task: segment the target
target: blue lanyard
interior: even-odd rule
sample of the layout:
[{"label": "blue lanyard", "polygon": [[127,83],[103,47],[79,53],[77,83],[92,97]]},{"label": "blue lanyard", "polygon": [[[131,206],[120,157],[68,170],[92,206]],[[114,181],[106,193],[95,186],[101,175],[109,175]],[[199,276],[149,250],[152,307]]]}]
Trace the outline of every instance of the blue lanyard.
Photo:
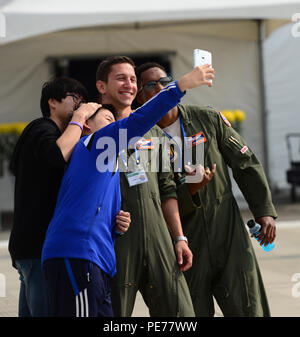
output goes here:
[{"label": "blue lanyard", "polygon": [[135,145],[135,154],[136,164],[139,165],[140,164],[139,153],[137,148],[136,147]]},{"label": "blue lanyard", "polygon": [[184,128],[183,121],[180,115],[180,123],[183,136],[185,145],[185,151],[186,149],[185,154],[186,154],[188,158],[187,159],[187,164],[190,165],[191,165],[192,160],[191,160],[190,156],[190,152],[188,151],[188,147],[187,136]]},{"label": "blue lanyard", "polygon": [[[170,135],[165,131],[164,130],[165,135],[171,140],[172,140],[177,144],[180,154],[180,165],[182,164],[183,152],[182,148],[179,145],[171,135]],[[188,148],[186,132],[185,131],[183,123],[181,116],[180,117],[180,122],[181,130],[183,135],[185,147],[186,150]],[[185,153],[188,157],[188,165],[191,165],[190,151],[185,151]],[[179,169],[180,170],[181,170],[180,166]]]},{"label": "blue lanyard", "polygon": [[[136,164],[139,165],[140,163],[139,155],[138,150],[135,146],[135,154]],[[124,164],[124,165],[126,168],[127,169],[128,167],[126,159],[124,155],[123,150],[120,153],[120,155]]]}]

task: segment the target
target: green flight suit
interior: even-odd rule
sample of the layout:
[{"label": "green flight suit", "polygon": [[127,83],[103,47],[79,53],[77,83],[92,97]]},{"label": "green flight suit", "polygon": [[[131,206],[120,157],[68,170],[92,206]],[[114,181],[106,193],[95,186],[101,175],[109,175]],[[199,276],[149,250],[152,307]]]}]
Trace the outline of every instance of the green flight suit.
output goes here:
[{"label": "green flight suit", "polygon": [[[117,273],[111,282],[111,295],[113,308],[115,316],[127,317],[132,315],[137,291],[140,291],[146,304],[149,308],[150,316],[161,316],[182,317],[195,316],[188,286],[182,272],[180,272],[175,256],[174,247],[169,231],[164,219],[160,203],[171,197],[177,198],[176,189],[172,171],[166,173],[158,172],[147,172],[148,182],[130,187],[124,173],[120,172],[120,179],[122,199],[122,209],[131,213],[131,224],[127,233],[116,240],[115,248],[117,261]],[[150,166],[151,150],[139,149],[140,163],[146,168]],[[160,128],[155,125],[148,133],[144,135],[144,139],[165,137]],[[119,159],[119,165],[123,163]]]},{"label": "green flight suit", "polygon": [[179,112],[182,119],[187,137],[202,133],[202,140],[193,139],[195,143],[192,149],[198,146],[204,146],[204,167],[211,167],[216,163],[216,173],[212,180],[192,197],[189,193],[186,184],[178,181],[178,200],[184,233],[188,237],[189,246],[193,253],[193,267],[185,273],[190,290],[196,316],[214,316],[213,295],[225,316],[269,316],[270,312],[265,290],[259,268],[252,245],[233,194],[227,164],[232,170],[233,176],[248,203],[249,207],[255,218],[263,216],[277,216],[271,199],[271,195],[263,169],[257,158],[242,138],[218,112],[211,108],[204,107],[178,105]]}]

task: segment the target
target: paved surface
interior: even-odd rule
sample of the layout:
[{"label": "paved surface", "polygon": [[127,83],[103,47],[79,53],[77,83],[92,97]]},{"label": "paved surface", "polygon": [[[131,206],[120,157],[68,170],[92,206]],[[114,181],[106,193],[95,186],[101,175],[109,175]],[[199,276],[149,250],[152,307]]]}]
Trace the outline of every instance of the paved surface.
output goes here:
[{"label": "paved surface", "polygon": [[[296,316],[300,317],[300,247],[299,243],[300,239],[300,203],[290,204],[285,202],[276,206],[278,213],[276,248],[271,252],[267,253],[262,250],[256,241],[252,241],[255,249],[260,266],[269,300],[272,316]],[[5,317],[17,316],[19,285],[18,275],[15,269],[12,268],[7,248],[7,242],[9,235],[9,231],[0,232],[0,317],[7,316]],[[134,310],[133,316],[149,316],[148,310],[143,302],[142,297],[138,294]],[[243,215],[245,221],[250,218],[250,213],[244,210]],[[223,316],[218,308],[216,305],[216,316]]]}]

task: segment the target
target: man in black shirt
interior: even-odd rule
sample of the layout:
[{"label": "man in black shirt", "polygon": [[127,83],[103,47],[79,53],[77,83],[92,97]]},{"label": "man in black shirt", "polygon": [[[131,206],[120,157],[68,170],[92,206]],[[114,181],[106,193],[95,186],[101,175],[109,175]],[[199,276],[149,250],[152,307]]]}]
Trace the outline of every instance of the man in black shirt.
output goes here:
[{"label": "man in black shirt", "polygon": [[84,122],[100,107],[95,103],[80,104],[87,99],[87,91],[78,81],[63,77],[55,79],[44,84],[41,97],[41,109],[43,117],[33,121],[25,128],[16,145],[11,163],[10,168],[15,177],[14,220],[9,242],[9,250],[12,260],[13,266],[18,269],[20,275],[19,316],[48,316],[48,296],[41,266],[41,252],[48,225],[53,215],[59,188],[66,164],[71,155],[73,149],[80,138]]}]

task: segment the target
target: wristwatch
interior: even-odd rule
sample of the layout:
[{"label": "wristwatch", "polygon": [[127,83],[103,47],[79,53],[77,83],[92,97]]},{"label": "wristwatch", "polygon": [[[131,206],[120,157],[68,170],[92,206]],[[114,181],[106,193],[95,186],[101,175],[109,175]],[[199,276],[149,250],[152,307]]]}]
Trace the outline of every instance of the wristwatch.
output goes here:
[{"label": "wristwatch", "polygon": [[186,236],[177,236],[175,239],[174,243],[176,244],[178,241],[186,241],[187,245],[188,244],[188,240]]}]

